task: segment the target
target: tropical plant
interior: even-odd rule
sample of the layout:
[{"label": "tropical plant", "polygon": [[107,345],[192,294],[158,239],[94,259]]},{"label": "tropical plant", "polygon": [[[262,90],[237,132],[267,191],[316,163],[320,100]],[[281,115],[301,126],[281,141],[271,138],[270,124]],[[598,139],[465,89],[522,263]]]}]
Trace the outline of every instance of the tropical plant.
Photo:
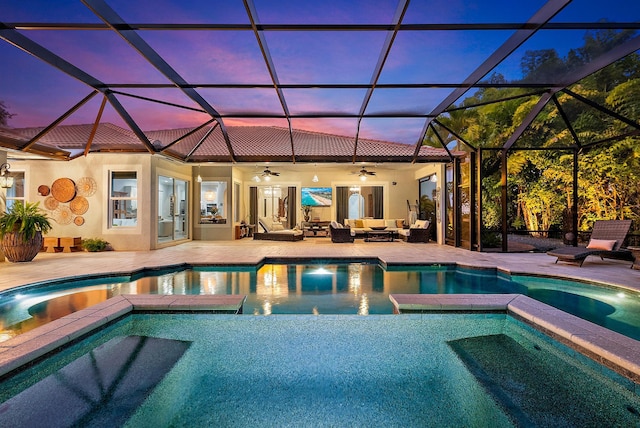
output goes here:
[{"label": "tropical plant", "polygon": [[15,203],[7,213],[0,215],[0,238],[4,237],[6,233],[17,233],[21,235],[25,241],[32,239],[37,232],[46,233],[51,230],[52,226],[47,216],[39,207],[39,202],[31,203],[25,201],[25,204]]}]

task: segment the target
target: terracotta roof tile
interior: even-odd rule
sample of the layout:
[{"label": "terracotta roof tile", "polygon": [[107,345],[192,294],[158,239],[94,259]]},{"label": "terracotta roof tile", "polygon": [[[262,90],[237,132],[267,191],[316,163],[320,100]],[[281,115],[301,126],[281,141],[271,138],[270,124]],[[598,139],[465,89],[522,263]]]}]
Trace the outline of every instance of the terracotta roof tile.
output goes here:
[{"label": "terracotta roof tile", "polygon": [[[186,158],[189,154],[191,160],[202,161],[231,161],[228,147],[219,125],[202,141],[212,127],[207,126],[185,137],[193,129],[185,128],[145,131],[146,136],[159,151],[176,141],[177,142],[166,149],[166,153],[179,158]],[[291,137],[287,128],[268,126],[229,126],[227,130],[231,146],[237,161],[248,162],[269,160],[284,161],[293,159]],[[303,130],[292,130],[296,161],[352,161],[354,152],[355,138],[351,137]],[[370,139],[359,139],[355,160],[363,159],[385,161],[410,161],[413,157],[415,147],[411,145]],[[109,123],[104,123],[99,126],[91,147],[91,151],[108,150],[127,150],[138,151],[147,149],[132,131]],[[54,128],[41,139],[40,143],[48,146],[69,150],[84,150],[93,125],[61,125]],[[4,129],[0,136],[6,141],[22,140],[27,141],[40,132],[43,128]],[[419,161],[448,161],[448,155],[444,149],[422,146],[419,152]]]}]

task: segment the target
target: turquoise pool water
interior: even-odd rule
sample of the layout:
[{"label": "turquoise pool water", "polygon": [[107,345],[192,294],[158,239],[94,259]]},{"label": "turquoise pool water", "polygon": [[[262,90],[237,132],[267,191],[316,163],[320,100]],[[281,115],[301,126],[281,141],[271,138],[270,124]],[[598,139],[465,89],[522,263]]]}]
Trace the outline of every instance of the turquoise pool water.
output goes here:
[{"label": "turquoise pool water", "polygon": [[423,426],[452,427],[571,426],[639,426],[640,399],[620,377],[583,358],[569,357],[565,350],[537,332],[503,314],[469,314],[338,316],[285,315],[252,317],[198,314],[137,314],[121,320],[0,384],[0,426],[35,426],[47,420],[47,426],[173,426],[177,427],[220,426],[248,427],[261,426],[374,426],[397,427]]},{"label": "turquoise pool water", "polygon": [[397,266],[385,268],[376,263],[365,262],[351,263],[337,263],[329,261],[314,261],[300,264],[269,263],[258,267],[203,267],[154,272],[148,274],[124,277],[97,278],[25,287],[0,294],[0,340],[7,339],[29,329],[120,294],[244,294],[248,296],[244,310],[244,314],[351,314],[368,315],[393,313],[388,295],[392,293],[472,293],[479,294],[502,293],[521,293],[640,341],[640,296],[636,293],[571,281],[527,276],[508,277],[491,270],[462,269],[449,266]]}]

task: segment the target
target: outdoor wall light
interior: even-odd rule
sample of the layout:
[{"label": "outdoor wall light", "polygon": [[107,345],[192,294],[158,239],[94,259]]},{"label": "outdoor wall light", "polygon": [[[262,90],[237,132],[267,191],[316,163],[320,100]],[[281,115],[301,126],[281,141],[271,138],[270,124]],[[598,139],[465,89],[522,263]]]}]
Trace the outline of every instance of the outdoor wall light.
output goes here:
[{"label": "outdoor wall light", "polygon": [[13,186],[14,182],[14,178],[10,176],[7,175],[11,166],[7,163],[3,163],[5,164],[0,165],[0,187],[3,188],[10,188]]},{"label": "outdoor wall light", "polygon": [[[312,182],[316,183],[320,180],[319,179],[317,175],[317,173],[318,172],[314,171],[314,175],[312,179]],[[314,169],[317,169],[317,164],[314,164]]]}]

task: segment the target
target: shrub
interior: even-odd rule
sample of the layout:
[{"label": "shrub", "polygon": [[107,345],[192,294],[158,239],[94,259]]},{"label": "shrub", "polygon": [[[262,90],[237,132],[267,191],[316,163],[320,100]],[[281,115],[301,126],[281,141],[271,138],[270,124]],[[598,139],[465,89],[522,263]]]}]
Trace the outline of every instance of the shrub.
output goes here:
[{"label": "shrub", "polygon": [[92,252],[97,252],[105,250],[109,244],[108,242],[100,238],[88,238],[82,240],[82,247],[85,251]]}]

